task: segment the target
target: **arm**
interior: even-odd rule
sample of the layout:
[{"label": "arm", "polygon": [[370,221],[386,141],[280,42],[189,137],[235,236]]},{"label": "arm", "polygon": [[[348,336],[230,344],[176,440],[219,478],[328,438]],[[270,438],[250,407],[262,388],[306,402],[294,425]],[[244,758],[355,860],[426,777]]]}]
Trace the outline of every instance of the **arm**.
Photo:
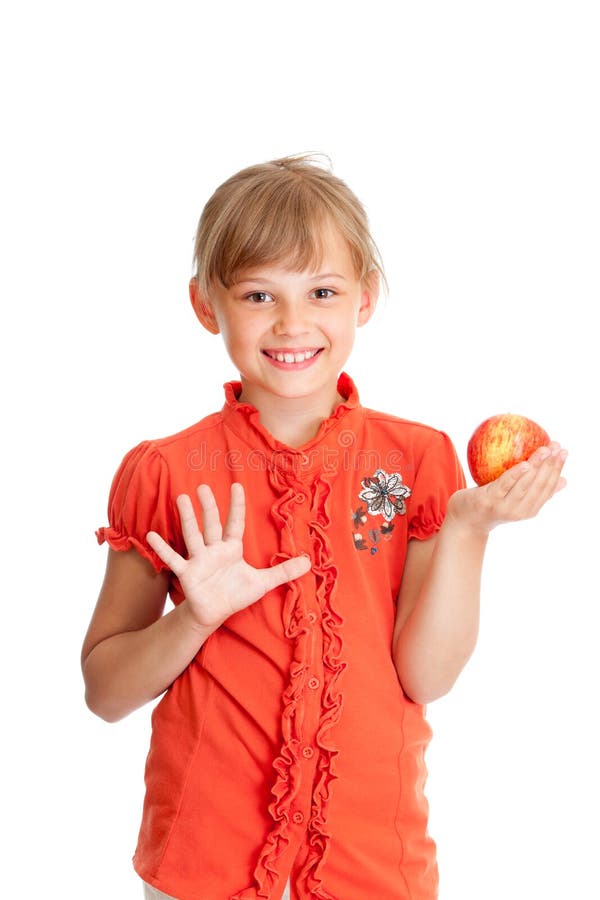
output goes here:
[{"label": "arm", "polygon": [[311,567],[307,557],[294,558],[267,569],[256,569],[245,562],[242,555],[242,540],[245,516],[244,492],[241,485],[233,485],[228,519],[223,531],[214,497],[209,487],[202,485],[197,489],[203,512],[203,534],[199,530],[190,498],[184,495],[177,499],[183,533],[189,556],[185,560],[156,534],[149,532],[147,540],[159,556],[178,577],[185,595],[184,602],[163,617],[169,577],[164,572],[157,575],[151,565],[134,550],[109,554],[106,574],[97,605],[82,649],[82,666],[86,689],[86,701],[91,710],[108,721],[116,721],[165,691],[191,661],[207,639],[229,616],[253,603],[270,590],[305,573]]},{"label": "arm", "polygon": [[450,690],[475,647],[479,622],[479,598],[482,564],[489,533],[497,524],[530,518],[536,514],[552,495],[566,485],[560,474],[567,455],[557,444],[537,451],[528,462],[515,466],[495,481],[482,487],[458,491],[450,499],[445,521],[437,535],[423,542],[410,541],[399,597],[392,649],[394,662],[404,691],[416,702],[424,704],[442,696]]},{"label": "arm", "polygon": [[162,617],[168,588],[168,575],[164,572],[157,574],[150,563],[134,550],[123,552],[109,551],[105,576],[97,604],[82,648],[82,667],[85,684],[87,706],[106,721],[114,722],[161,694],[187,666],[211,632],[198,628],[185,602]]}]

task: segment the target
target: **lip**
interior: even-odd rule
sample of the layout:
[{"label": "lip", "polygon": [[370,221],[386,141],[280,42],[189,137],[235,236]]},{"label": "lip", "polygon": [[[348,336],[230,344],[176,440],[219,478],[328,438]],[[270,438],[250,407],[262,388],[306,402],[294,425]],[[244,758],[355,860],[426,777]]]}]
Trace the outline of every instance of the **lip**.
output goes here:
[{"label": "lip", "polygon": [[[277,368],[290,371],[297,371],[308,367],[314,364],[320,355],[323,348],[319,347],[293,348],[286,347],[284,348],[268,348],[261,350],[262,354],[268,361],[272,365]],[[275,355],[295,356],[312,352],[313,355],[300,361],[278,360]]]}]

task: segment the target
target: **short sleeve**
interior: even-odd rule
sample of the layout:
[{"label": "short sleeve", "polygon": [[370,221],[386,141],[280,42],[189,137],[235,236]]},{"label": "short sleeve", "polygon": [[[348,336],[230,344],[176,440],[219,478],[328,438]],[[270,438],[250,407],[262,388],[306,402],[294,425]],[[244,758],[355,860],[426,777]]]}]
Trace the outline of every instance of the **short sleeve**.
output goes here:
[{"label": "short sleeve", "polygon": [[445,518],[448,501],[452,494],[466,486],[465,477],[454,447],[448,436],[442,432],[436,431],[416,468],[414,479],[408,504],[408,537],[425,540],[439,530]]},{"label": "short sleeve", "polygon": [[169,471],[165,461],[154,444],[148,441],[140,444],[126,454],[114,477],[110,490],[108,506],[108,526],[99,528],[96,533],[99,544],[107,542],[111,548],[118,551],[127,550],[133,547],[154,566],[157,572],[167,568],[146,541],[147,531],[155,531],[172,545],[176,542],[173,530],[173,508],[171,496]]}]

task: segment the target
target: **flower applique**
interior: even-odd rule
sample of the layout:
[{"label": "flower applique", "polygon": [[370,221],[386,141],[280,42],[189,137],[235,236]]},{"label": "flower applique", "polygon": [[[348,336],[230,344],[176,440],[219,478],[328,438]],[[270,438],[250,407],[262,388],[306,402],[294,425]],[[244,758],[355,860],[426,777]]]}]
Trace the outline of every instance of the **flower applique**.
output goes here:
[{"label": "flower applique", "polygon": [[396,514],[406,514],[405,499],[411,495],[410,489],[402,483],[400,472],[389,475],[381,469],[377,469],[373,477],[364,478],[362,482],[363,490],[358,494],[359,498],[367,503],[368,513],[372,515],[381,514],[387,522],[391,522]]},{"label": "flower applique", "polygon": [[356,528],[360,528],[367,522],[367,518],[365,508],[361,506],[356,510],[352,514],[353,523]]},{"label": "flower applique", "polygon": [[[355,530],[353,534],[354,545],[357,550],[370,550],[371,555],[377,553],[380,540],[390,541],[394,527],[392,521],[396,515],[406,515],[406,505],[405,500],[410,497],[411,491],[402,481],[401,474],[397,473],[388,474],[383,469],[377,469],[373,476],[362,479],[362,489],[357,496],[366,504],[366,512],[364,506],[358,507],[352,514],[352,519]],[[361,529],[367,522],[367,515],[381,515],[385,521],[379,528],[369,528],[365,536]]]}]

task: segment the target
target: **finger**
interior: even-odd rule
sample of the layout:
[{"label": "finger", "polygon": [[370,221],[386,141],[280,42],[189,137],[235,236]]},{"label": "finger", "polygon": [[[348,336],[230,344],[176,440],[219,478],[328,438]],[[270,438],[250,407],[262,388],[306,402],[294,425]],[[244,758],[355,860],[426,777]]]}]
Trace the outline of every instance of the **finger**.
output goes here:
[{"label": "finger", "polygon": [[203,537],[198,527],[198,523],[191,499],[187,494],[177,496],[176,503],[179,513],[182,532],[187,550],[190,555],[195,553],[204,546]]},{"label": "finger", "polygon": [[519,500],[526,496],[532,487],[539,480],[542,463],[551,459],[553,454],[553,447],[559,445],[551,445],[538,448],[529,459],[509,469],[497,482],[507,492],[503,495],[510,500]]},{"label": "finger", "polygon": [[563,477],[561,476],[558,480],[553,493],[552,496],[553,496],[557,493],[565,488],[567,484],[567,480]]},{"label": "finger", "polygon": [[536,475],[532,470],[532,465],[528,460],[517,464],[506,471],[494,481],[485,486],[486,489],[493,492],[500,497],[506,497],[514,489],[517,484],[525,479],[525,485]]},{"label": "finger", "polygon": [[311,567],[311,559],[307,556],[299,556],[287,560],[269,568],[261,570],[263,577],[265,586],[264,593],[280,585],[300,577],[308,572]]},{"label": "finger", "polygon": [[219,542],[222,538],[222,530],[219,511],[217,504],[212,491],[209,486],[204,484],[197,487],[197,492],[202,509],[203,529],[203,536],[205,544],[207,545]]},{"label": "finger", "polygon": [[531,458],[515,468],[521,469],[521,474],[514,482],[506,495],[507,500],[519,502],[531,491],[533,485],[539,482],[542,463],[550,457],[550,450],[545,447],[535,452]]},{"label": "finger", "polygon": [[185,566],[185,561],[157,532],[147,532],[146,539],[149,545],[163,562],[173,571],[175,575],[179,575]]},{"label": "finger", "polygon": [[567,452],[561,449],[557,444],[550,457],[547,457],[539,466],[535,481],[532,486],[531,490],[533,503],[536,504],[538,509],[552,496],[556,493],[559,483],[564,487],[566,481],[560,477],[567,456]]},{"label": "finger", "polygon": [[561,451],[560,446],[556,444],[536,451],[530,460],[531,466],[530,472],[519,481],[515,486],[509,497],[510,501],[515,501],[514,510],[519,513],[519,517],[526,518],[535,516],[546,502],[556,491],[566,456],[566,451]]},{"label": "finger", "polygon": [[241,540],[243,536],[245,525],[245,494],[243,486],[239,483],[234,483],[231,485],[230,504],[228,515],[223,534],[224,540],[234,539]]},{"label": "finger", "polygon": [[536,466],[540,466],[545,462],[553,463],[558,466],[562,467],[567,457],[567,451],[563,449],[558,442],[552,441],[546,446],[538,448],[530,457],[529,462]]}]

